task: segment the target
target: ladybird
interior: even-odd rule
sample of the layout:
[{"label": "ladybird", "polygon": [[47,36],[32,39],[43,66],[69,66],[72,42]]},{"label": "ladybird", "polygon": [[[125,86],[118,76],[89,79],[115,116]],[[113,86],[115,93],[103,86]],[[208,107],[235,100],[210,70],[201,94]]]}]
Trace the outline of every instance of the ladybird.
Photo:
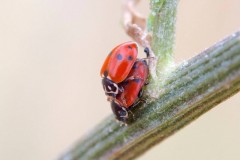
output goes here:
[{"label": "ladybird", "polygon": [[124,43],[119,45],[112,50],[105,60],[105,61],[101,69],[100,74],[102,78],[107,78],[115,83],[119,83],[123,81],[128,75],[133,65],[137,58],[138,50],[137,44],[134,42],[126,42]]},{"label": "ladybird", "polygon": [[[137,104],[139,103],[140,98],[142,94],[142,88],[146,83],[148,75],[148,67],[147,63],[145,59],[137,59],[138,49],[138,45],[134,42],[128,42],[121,44],[114,48],[110,53],[105,60],[101,69],[100,74],[102,78],[102,85],[108,100],[110,101],[113,112],[117,120],[121,121],[126,124],[127,124],[132,117],[129,113],[132,113],[131,109]],[[149,59],[149,49],[145,47],[144,51]]]},{"label": "ladybird", "polygon": [[131,110],[135,105],[139,103],[139,99],[141,98],[142,94],[142,88],[146,83],[148,76],[148,66],[146,60],[138,59],[134,64],[129,74],[123,82],[119,83],[119,87],[123,89],[123,91],[116,95],[115,99],[111,102],[111,106],[117,120],[127,123],[131,120],[133,119],[133,115],[131,111]]},{"label": "ladybird", "polygon": [[119,45],[112,50],[105,60],[101,69],[100,74],[103,79],[102,80],[103,90],[104,88],[105,93],[110,101],[116,97],[116,95],[123,91],[122,88],[117,85],[119,83],[125,80],[131,70],[133,65],[137,58],[138,51],[138,47],[136,43],[134,42],[126,42],[124,43]]}]

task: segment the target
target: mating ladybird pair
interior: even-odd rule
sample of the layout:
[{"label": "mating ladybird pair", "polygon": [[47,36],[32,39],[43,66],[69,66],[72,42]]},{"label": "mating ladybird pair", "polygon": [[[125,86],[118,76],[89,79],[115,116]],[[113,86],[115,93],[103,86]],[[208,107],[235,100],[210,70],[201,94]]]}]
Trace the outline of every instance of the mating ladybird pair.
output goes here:
[{"label": "mating ladybird pair", "polygon": [[[102,78],[102,82],[103,88],[108,99],[110,101],[112,110],[115,115],[116,119],[125,123],[129,123],[133,118],[133,114],[130,115],[132,108],[138,103],[140,98],[142,94],[142,88],[146,83],[148,75],[148,67],[147,63],[145,59],[137,59],[138,49],[136,42],[127,42],[122,44],[121,44],[114,48],[107,57],[104,62],[100,73]],[[149,51],[147,47],[144,51],[145,51],[149,58]]]}]

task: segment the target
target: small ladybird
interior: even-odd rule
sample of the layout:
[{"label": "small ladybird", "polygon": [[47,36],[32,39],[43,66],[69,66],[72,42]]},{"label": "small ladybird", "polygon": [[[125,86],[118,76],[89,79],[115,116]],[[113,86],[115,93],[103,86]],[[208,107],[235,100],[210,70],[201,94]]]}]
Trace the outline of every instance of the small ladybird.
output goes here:
[{"label": "small ladybird", "polygon": [[140,91],[146,82],[148,75],[148,66],[146,61],[144,60],[137,60],[134,64],[134,65],[126,79],[122,82],[117,85],[124,90],[116,96],[116,100],[115,101],[122,106],[126,108],[128,108],[133,105],[133,104],[136,100]]},{"label": "small ladybird", "polygon": [[137,44],[134,42],[128,42],[121,44],[114,48],[107,57],[101,69],[100,73],[101,77],[110,79],[112,81],[116,83],[119,83],[123,81],[128,75],[133,65],[137,58],[138,50]]},{"label": "small ladybird", "polygon": [[101,69],[100,74],[103,79],[102,80],[103,90],[104,88],[105,93],[108,97],[109,100],[116,97],[116,95],[123,91],[121,87],[119,88],[117,84],[125,80],[131,70],[133,65],[137,58],[138,50],[137,44],[134,42],[126,42],[124,43],[119,45],[112,50],[105,60],[105,61]]},{"label": "small ladybird", "polygon": [[126,79],[122,82],[118,84],[121,89],[122,87],[123,91],[116,95],[115,99],[111,102],[111,106],[114,114],[115,114],[116,119],[125,123],[129,123],[127,122],[132,119],[133,114],[131,112],[132,107],[139,103],[139,99],[142,95],[142,88],[146,83],[148,75],[148,66],[146,61],[140,59],[135,62],[135,63]]}]

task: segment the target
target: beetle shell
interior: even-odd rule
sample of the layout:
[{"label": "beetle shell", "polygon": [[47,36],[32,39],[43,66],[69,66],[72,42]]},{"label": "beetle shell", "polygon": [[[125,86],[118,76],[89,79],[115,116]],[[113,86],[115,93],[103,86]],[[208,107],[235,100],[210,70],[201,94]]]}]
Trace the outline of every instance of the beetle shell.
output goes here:
[{"label": "beetle shell", "polygon": [[100,72],[101,77],[103,77],[107,78],[116,83],[119,83],[125,80],[131,70],[133,65],[137,58],[138,50],[137,44],[134,42],[127,42],[122,44],[121,44],[114,48],[105,60]]},{"label": "beetle shell", "polygon": [[123,92],[120,92],[116,97],[116,98],[115,102],[121,106],[127,108],[131,107],[134,103],[136,103],[139,97],[139,94],[142,88],[145,84],[148,76],[148,66],[145,60],[137,60],[131,70],[129,74],[125,80],[118,85],[123,88]]}]

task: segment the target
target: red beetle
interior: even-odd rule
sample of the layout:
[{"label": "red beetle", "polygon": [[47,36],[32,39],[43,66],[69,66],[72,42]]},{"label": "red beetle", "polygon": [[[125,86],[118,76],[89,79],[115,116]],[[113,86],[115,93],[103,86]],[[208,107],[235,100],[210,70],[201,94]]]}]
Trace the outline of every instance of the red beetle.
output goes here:
[{"label": "red beetle", "polygon": [[120,105],[126,108],[128,108],[133,105],[137,98],[139,93],[146,82],[148,75],[148,66],[146,61],[144,60],[137,60],[134,64],[134,65],[126,79],[121,83],[118,85],[123,88],[123,92],[122,92],[116,96],[116,100],[115,101]]},{"label": "red beetle", "polygon": [[132,119],[131,115],[129,115],[129,111],[130,113],[133,106],[134,107],[139,101],[139,99],[142,95],[142,88],[146,83],[148,75],[148,66],[146,61],[144,60],[138,59],[134,64],[129,74],[124,81],[118,84],[123,90],[123,91],[116,95],[115,99],[111,102],[111,106],[114,114],[115,114],[116,119],[125,123],[127,123],[129,119]]},{"label": "red beetle", "polygon": [[105,93],[108,97],[109,101],[115,98],[117,94],[118,94],[123,91],[122,87],[119,87],[117,84],[125,80],[131,70],[133,65],[137,58],[138,50],[137,44],[134,42],[128,42],[121,44],[114,48],[107,57],[101,69],[100,74],[103,79],[102,80],[103,90],[104,88]]},{"label": "red beetle", "polygon": [[114,48],[107,57],[101,69],[100,75],[104,78],[107,78],[115,83],[119,83],[126,79],[133,65],[137,58],[138,50],[137,44],[134,42],[128,42],[121,44]]}]

